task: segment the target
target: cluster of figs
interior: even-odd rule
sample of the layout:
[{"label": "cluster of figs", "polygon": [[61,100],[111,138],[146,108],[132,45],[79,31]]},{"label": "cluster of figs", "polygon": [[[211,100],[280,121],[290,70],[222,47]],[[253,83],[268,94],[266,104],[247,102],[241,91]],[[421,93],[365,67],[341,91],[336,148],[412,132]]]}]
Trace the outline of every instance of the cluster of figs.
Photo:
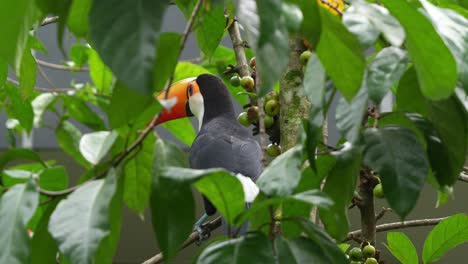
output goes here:
[{"label": "cluster of figs", "polygon": [[376,258],[376,250],[374,246],[367,242],[363,242],[360,247],[355,247],[350,250],[347,254],[350,260],[350,264],[378,264],[378,262]]},{"label": "cluster of figs", "polygon": [[[280,109],[279,96],[276,91],[272,91],[266,95],[264,101],[264,110],[265,114],[263,122],[264,122],[265,129],[271,128],[277,120],[279,120]],[[230,82],[232,86],[237,87],[241,86],[247,93],[255,94],[255,76],[256,74],[255,69],[256,61],[254,56],[250,61],[249,65],[252,70],[251,76],[245,76],[241,77],[237,75],[237,74],[231,77]],[[245,111],[239,114],[238,118],[238,122],[243,126],[248,127],[253,124],[258,124],[259,118],[259,107],[255,105],[249,105],[244,109]],[[275,157],[281,154],[281,148],[278,144],[272,143],[267,146],[266,151],[267,154],[272,157]]]}]

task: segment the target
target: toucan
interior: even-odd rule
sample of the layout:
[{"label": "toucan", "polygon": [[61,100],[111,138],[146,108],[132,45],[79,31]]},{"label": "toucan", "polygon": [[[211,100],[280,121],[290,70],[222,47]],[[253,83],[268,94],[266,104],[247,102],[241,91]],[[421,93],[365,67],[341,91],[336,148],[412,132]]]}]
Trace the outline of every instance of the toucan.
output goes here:
[{"label": "toucan", "polygon": [[[191,168],[196,169],[222,168],[234,173],[243,185],[246,204],[252,203],[259,191],[254,183],[262,171],[262,153],[260,145],[254,138],[249,130],[238,123],[230,93],[225,85],[218,77],[208,74],[202,74],[197,77],[185,79],[177,82],[170,86],[168,93],[164,91],[157,95],[158,100],[166,102],[173,102],[161,113],[157,124],[180,118],[194,116],[198,119],[199,131],[189,151],[189,161]],[[203,196],[205,214],[196,222],[194,227],[200,232],[200,227],[208,217],[216,213],[216,209],[208,199]]]}]

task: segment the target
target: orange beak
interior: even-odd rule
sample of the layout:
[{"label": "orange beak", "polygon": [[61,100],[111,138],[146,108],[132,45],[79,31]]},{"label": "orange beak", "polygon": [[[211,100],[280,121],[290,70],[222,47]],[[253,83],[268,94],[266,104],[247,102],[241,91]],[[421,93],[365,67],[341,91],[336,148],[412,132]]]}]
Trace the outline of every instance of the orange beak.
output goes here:
[{"label": "orange beak", "polygon": [[164,109],[156,125],[172,120],[186,117],[194,115],[190,112],[189,102],[189,98],[195,94],[199,92],[199,88],[196,82],[196,78],[187,78],[179,81],[170,86],[167,96],[164,90],[155,97],[160,101],[166,101],[170,103],[173,99],[176,102],[168,109]]}]

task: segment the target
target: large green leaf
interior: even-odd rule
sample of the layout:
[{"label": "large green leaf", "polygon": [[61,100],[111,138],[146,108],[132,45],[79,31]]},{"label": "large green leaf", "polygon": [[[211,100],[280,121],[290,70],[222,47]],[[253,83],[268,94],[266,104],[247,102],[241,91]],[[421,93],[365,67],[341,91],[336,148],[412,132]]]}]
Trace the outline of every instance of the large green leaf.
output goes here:
[{"label": "large green leaf", "polygon": [[11,161],[24,159],[38,162],[44,167],[48,167],[48,166],[35,151],[28,149],[11,149],[4,152],[0,155],[0,169],[4,169],[2,168]]},{"label": "large green leaf", "polygon": [[94,130],[105,130],[106,127],[100,116],[91,109],[86,102],[76,97],[68,96],[62,96],[63,102],[64,100],[64,105],[67,109],[70,116]]},{"label": "large green leaf", "polygon": [[433,262],[438,260],[445,254],[450,250],[463,243],[468,241],[468,216],[463,213],[452,216],[444,220],[437,225],[430,233],[424,242],[423,253],[422,252],[424,263],[428,263]]},{"label": "large green leaf", "polygon": [[39,196],[33,178],[26,183],[14,186],[10,189],[1,197],[0,204],[0,231],[2,235],[0,237],[0,246],[2,249],[0,252],[0,262],[15,264],[28,263],[30,259],[30,243],[26,227],[28,222],[33,215],[39,202]]},{"label": "large green leaf", "polygon": [[90,48],[87,48],[87,55],[88,59],[89,63],[89,74],[93,83],[98,90],[100,92],[106,95],[110,94],[111,90],[112,80],[112,73],[110,69],[104,64],[99,55],[96,51]]},{"label": "large green leaf", "polygon": [[370,64],[366,78],[366,84],[370,98],[379,105],[383,98],[401,77],[405,71],[408,60],[406,51],[395,47],[389,47],[380,51]]},{"label": "large green leaf", "polygon": [[83,156],[80,151],[79,144],[82,134],[80,130],[74,125],[67,120],[61,122],[55,131],[56,138],[58,143],[63,150],[68,154],[74,158],[77,162],[86,167],[89,167],[89,163]]},{"label": "large green leaf", "polygon": [[176,146],[160,139],[157,139],[155,146],[153,165],[153,176],[151,198],[151,204],[152,222],[158,243],[166,259],[171,259],[178,251],[180,247],[187,237],[192,229],[195,216],[195,204],[190,186],[186,181],[178,181],[162,176],[168,166],[173,166],[186,167],[188,164],[186,155]]},{"label": "large green leaf", "polygon": [[419,84],[417,75],[414,67],[410,67],[405,73],[401,79],[398,85],[396,96],[396,101],[397,109],[402,111],[415,112],[422,114],[424,116],[428,116],[428,103],[425,99],[419,88]]},{"label": "large green leaf", "polygon": [[426,0],[422,0],[421,2],[438,33],[442,38],[457,62],[459,77],[459,79],[467,92],[468,90],[468,19],[464,17],[452,10],[444,8],[440,8],[435,6]]},{"label": "large green leaf", "polygon": [[68,176],[66,170],[63,166],[55,166],[53,167],[48,168],[41,170],[38,176],[39,176],[39,183],[41,188],[45,190],[54,191],[58,191],[66,189],[68,186]]},{"label": "large green leaf", "polygon": [[401,263],[410,264],[418,264],[419,262],[418,254],[414,245],[408,237],[404,233],[400,232],[387,232],[387,244],[385,245],[388,249]]},{"label": "large green leaf", "polygon": [[366,114],[368,103],[368,99],[367,90],[365,86],[361,88],[361,89],[355,98],[352,99],[351,103],[349,103],[342,97],[339,101],[336,111],[336,124],[338,129],[347,140],[353,143],[357,142],[360,136],[361,129],[364,116]]},{"label": "large green leaf", "polygon": [[92,4],[92,0],[81,0],[79,1],[73,1],[68,15],[67,21],[68,27],[76,36],[85,38],[87,37],[89,24],[88,23],[88,15]]},{"label": "large green leaf", "polygon": [[337,153],[335,165],[328,175],[323,191],[326,194],[332,199],[334,203],[330,209],[320,209],[319,212],[320,217],[328,233],[334,238],[340,241],[345,237],[349,229],[349,223],[347,214],[348,206],[353,196],[359,174],[359,172],[361,161],[361,155],[356,149],[353,148],[347,149]]},{"label": "large green leaf", "polygon": [[245,207],[243,186],[237,178],[225,171],[220,171],[206,176],[205,176],[196,182],[194,185],[215,207],[229,224],[234,224],[235,218],[243,211]]},{"label": "large green leaf", "polygon": [[[426,17],[415,9],[406,0],[383,0],[382,2],[399,21],[402,25],[407,35],[406,46],[410,57],[414,64],[422,93],[427,97],[433,99],[441,99],[449,97],[454,91],[457,81],[457,69],[456,62],[449,50]],[[426,55],[428,54],[437,54],[437,63],[434,63],[434,57]]]},{"label": "large green leaf", "polygon": [[110,204],[116,190],[116,177],[114,169],[111,169],[105,179],[100,179],[86,183],[60,202],[52,214],[49,221],[48,230],[57,243],[61,253],[65,255],[71,263],[93,263],[95,255],[103,238],[109,234],[110,230],[109,216]]},{"label": "large green leaf", "polygon": [[300,8],[303,14],[303,18],[300,30],[301,35],[310,43],[312,47],[316,47],[320,37],[321,26],[318,3],[316,1],[300,0],[290,1],[296,3]]},{"label": "large green leaf", "polygon": [[20,0],[16,1],[2,0],[0,2],[0,24],[5,26],[0,27],[0,36],[2,36],[2,40],[0,44],[0,58],[14,66],[15,71],[18,72],[24,49],[27,43],[28,35],[34,22],[38,19],[38,13],[35,2],[34,0]]},{"label": "large green leaf", "polygon": [[111,131],[97,131],[99,132],[94,132],[83,135],[80,141],[79,148],[81,153],[86,160],[92,164],[95,165],[100,162],[100,161],[108,152],[112,146],[116,139],[118,135],[115,131],[109,132]]},{"label": "large green leaf", "polygon": [[124,192],[123,196],[125,202],[129,208],[141,214],[142,214],[146,207],[147,207],[150,196],[151,188],[151,171],[154,151],[155,137],[151,132],[143,142],[141,148],[134,158],[128,160],[124,166]]},{"label": "large green leaf", "polygon": [[175,70],[179,56],[180,50],[173,46],[181,42],[181,35],[177,33],[162,33],[159,37],[157,45],[157,54],[155,59],[154,80],[154,91],[161,91],[166,83],[170,76]]},{"label": "large green leaf", "polygon": [[203,264],[228,263],[232,264],[251,263],[267,264],[272,263],[276,263],[273,248],[269,239],[261,233],[256,232],[254,233],[248,233],[242,237],[212,244],[203,250],[196,261],[196,263]]},{"label": "large green leaf", "polygon": [[180,119],[172,120],[170,121],[172,122],[166,122],[162,124],[163,127],[168,130],[180,141],[190,147],[196,137],[196,133],[189,119],[185,118]]},{"label": "large green leaf", "polygon": [[58,249],[57,245],[47,228],[50,217],[57,205],[60,200],[56,199],[47,204],[43,214],[34,232],[33,237],[31,241],[31,264],[54,263],[56,260]]},{"label": "large green leaf", "polygon": [[399,22],[392,16],[389,13],[385,8],[376,4],[372,4],[362,0],[354,0],[349,8],[343,13],[343,22],[347,29],[355,35],[364,46],[368,46],[372,45],[381,33],[386,40],[393,46],[401,46],[405,38],[405,33]]},{"label": "large green leaf", "polygon": [[[127,87],[122,83],[118,81],[115,85],[111,99],[110,105],[106,111],[109,118],[109,121],[111,128],[117,128],[133,122],[145,109],[149,108],[151,102],[156,101],[155,99],[150,96],[145,96]],[[152,121],[150,117],[147,121],[148,122]],[[159,111],[155,111],[154,115],[155,114]]]},{"label": "large green leaf", "polygon": [[364,135],[364,163],[369,166],[380,175],[385,196],[391,207],[401,218],[405,218],[415,205],[426,178],[429,172],[429,166],[424,149],[414,134],[406,128],[394,126],[390,126],[379,129],[368,129]]},{"label": "large green leaf", "polygon": [[141,94],[150,95],[152,92],[153,73],[158,36],[162,25],[163,16],[169,4],[169,0],[156,1],[146,0],[103,0],[99,1],[94,1],[89,14],[90,37],[94,47],[101,56],[106,65],[108,65],[120,81]]},{"label": "large green leaf", "polygon": [[246,31],[249,45],[255,50],[256,60],[256,68],[261,79],[259,95],[262,96],[272,89],[277,80],[280,78],[287,65],[288,61],[289,48],[288,43],[288,32],[283,20],[278,18],[278,14],[281,14],[282,1],[278,0],[269,1],[267,0],[243,0],[238,2],[237,16],[241,24]]},{"label": "large green leaf", "polygon": [[290,194],[293,192],[300,180],[301,174],[301,154],[302,150],[301,146],[295,146],[273,160],[267,168],[261,174],[257,182],[258,187],[266,194],[272,196],[285,196]]},{"label": "large green leaf", "polygon": [[362,47],[359,42],[344,26],[339,19],[330,12],[321,7],[320,14],[322,25],[322,33],[317,48],[317,53],[329,76],[348,102],[357,94],[361,86],[365,70],[365,64]]},{"label": "large green leaf", "polygon": [[17,119],[21,125],[26,131],[30,132],[33,126],[34,115],[30,100],[26,99],[23,99],[19,89],[13,85],[7,83],[4,87],[10,99],[10,103],[6,109],[9,117]]},{"label": "large green leaf", "polygon": [[397,126],[404,127],[410,130],[414,133],[419,140],[419,142],[425,150],[427,148],[427,144],[426,139],[424,135],[425,131],[421,131],[415,123],[413,117],[419,115],[414,113],[396,112],[388,112],[390,113],[385,113],[380,116],[378,124],[378,127],[381,128],[389,126]]}]

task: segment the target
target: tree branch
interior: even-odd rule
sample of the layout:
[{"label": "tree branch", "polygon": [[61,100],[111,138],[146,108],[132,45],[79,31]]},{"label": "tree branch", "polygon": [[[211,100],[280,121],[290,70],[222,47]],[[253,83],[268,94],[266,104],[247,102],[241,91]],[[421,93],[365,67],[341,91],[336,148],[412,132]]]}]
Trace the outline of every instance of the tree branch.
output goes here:
[{"label": "tree branch", "polygon": [[74,67],[61,65],[48,62],[37,59],[36,60],[37,64],[41,65],[48,68],[60,70],[73,71],[89,71],[89,69],[85,67]]},{"label": "tree branch", "polygon": [[48,25],[49,24],[56,23],[58,21],[59,17],[57,16],[51,16],[53,17],[48,17],[43,20],[40,25],[41,27],[44,26]]},{"label": "tree branch", "polygon": [[326,0],[321,0],[321,3],[329,7],[339,14],[341,16],[343,13],[338,7]]},{"label": "tree branch", "polygon": [[376,219],[374,205],[373,189],[376,184],[378,184],[378,181],[372,174],[368,169],[362,168],[360,172],[360,177],[359,194],[361,198],[359,202],[358,207],[360,211],[361,221],[362,235],[365,240],[370,242],[371,244],[375,244],[376,238]]},{"label": "tree branch", "polygon": [[244,42],[242,39],[240,32],[238,23],[236,19],[234,19],[234,20],[229,27],[228,30],[229,35],[231,40],[233,44],[233,48],[235,55],[237,64],[238,65],[234,67],[241,77],[250,75],[250,72],[244,48]]},{"label": "tree branch", "polygon": [[464,182],[468,183],[468,175],[466,175],[462,172],[461,174],[460,172],[459,179],[459,180]]},{"label": "tree branch", "polygon": [[[444,217],[442,218],[425,219],[406,221],[400,222],[388,223],[376,226],[376,232],[380,232],[398,229],[401,229],[411,227],[432,226],[436,225],[447,218],[448,217]],[[359,230],[348,233],[347,238],[342,242],[344,242],[358,238],[362,235],[362,230]]]},{"label": "tree branch", "polygon": [[[221,226],[222,222],[222,221],[221,217],[217,217],[217,218],[210,222],[209,222],[201,227],[207,232],[211,232]],[[200,236],[198,232],[194,231],[183,244],[181,250],[187,247],[192,244],[197,242],[200,240]],[[142,263],[145,264],[154,264],[161,263],[164,259],[162,253],[159,253],[151,258]]]}]

